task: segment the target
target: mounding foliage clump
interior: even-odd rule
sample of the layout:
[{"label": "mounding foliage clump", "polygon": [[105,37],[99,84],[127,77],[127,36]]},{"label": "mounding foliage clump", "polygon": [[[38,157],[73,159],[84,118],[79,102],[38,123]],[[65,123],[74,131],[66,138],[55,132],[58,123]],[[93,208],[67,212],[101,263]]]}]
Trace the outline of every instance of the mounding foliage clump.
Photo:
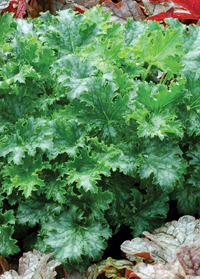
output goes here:
[{"label": "mounding foliage clump", "polygon": [[200,128],[199,108],[200,74],[200,26],[186,26],[173,19],[166,19],[167,27],[153,21],[145,22],[135,22],[129,18],[126,25],[109,21],[110,13],[102,14],[102,10],[97,6],[82,15],[69,10],[60,11],[56,17],[47,12],[42,13],[39,18],[29,22],[22,19],[13,19],[11,14],[5,13],[0,19],[1,30],[0,39],[0,199],[1,236],[0,253],[5,257],[16,253],[21,249],[27,251],[35,249],[47,253],[55,252],[55,259],[63,263],[69,272],[75,268],[83,272],[94,261],[100,260],[107,245],[108,239],[124,225],[131,228],[134,237],[138,236],[145,230],[151,231],[163,224],[168,213],[170,200],[177,200],[179,214],[199,214],[200,146],[199,142]]},{"label": "mounding foliage clump", "polygon": [[[200,279],[200,269],[200,221],[191,216],[187,215],[182,217],[177,221],[172,221],[167,223],[163,226],[155,230],[152,234],[146,231],[144,232],[145,238],[141,238],[137,237],[131,240],[127,240],[122,243],[121,249],[127,259],[117,260],[110,257],[92,265],[82,274],[77,269],[69,273],[63,270],[64,278],[61,279],[74,278],[79,279],[98,278],[99,275],[102,278],[123,278],[158,279],[162,278],[179,279]],[[57,274],[54,268],[58,266],[62,263],[52,260],[46,263],[53,253],[47,255],[36,250],[32,252],[24,253],[19,262],[18,273],[12,269],[5,272],[0,277],[2,279],[37,279],[35,278],[55,279]],[[0,262],[2,267],[3,260],[1,256]],[[6,266],[4,262],[4,267]]]}]

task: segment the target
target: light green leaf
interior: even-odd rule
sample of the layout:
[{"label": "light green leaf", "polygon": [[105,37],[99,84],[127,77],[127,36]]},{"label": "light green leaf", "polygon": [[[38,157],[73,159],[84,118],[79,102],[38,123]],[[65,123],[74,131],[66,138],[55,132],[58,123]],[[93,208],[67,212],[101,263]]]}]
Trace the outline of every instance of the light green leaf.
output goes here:
[{"label": "light green leaf", "polygon": [[149,63],[149,65],[155,65],[163,71],[177,75],[183,67],[180,60],[184,53],[181,47],[182,44],[180,39],[181,35],[181,30],[179,29],[175,30],[171,30],[167,28],[165,31],[161,30],[157,30],[149,32],[148,30],[144,33],[142,35],[132,51],[136,57],[140,60],[144,62],[145,61]]},{"label": "light green leaf", "polygon": [[182,47],[185,53],[183,57],[181,59],[181,63],[186,66],[185,67],[182,71],[185,75],[191,71],[200,74],[199,65],[200,67],[200,28],[199,30],[198,26],[195,25],[193,26],[188,26],[187,31],[186,29],[181,38],[181,39],[183,42],[183,43]]},{"label": "light green leaf", "polygon": [[137,95],[137,100],[138,102],[143,104],[150,111],[158,111],[163,108],[172,103],[174,104],[183,102],[183,97],[185,97],[184,91],[185,87],[185,82],[187,81],[184,78],[180,79],[176,82],[172,82],[169,87],[163,84],[157,84],[157,85],[152,82],[148,83],[147,82],[141,83],[138,85],[138,89],[136,92],[138,96]]},{"label": "light green leaf", "polygon": [[89,127],[96,130],[99,129],[99,135],[102,139],[107,137],[111,138],[115,138],[119,130],[123,129],[123,125],[125,124],[124,120],[124,116],[128,110],[127,106],[129,99],[127,95],[122,98],[121,96],[117,96],[116,89],[117,89],[115,84],[110,82],[106,82],[103,78],[93,78],[88,85],[89,89],[88,93],[84,93],[80,96],[81,100],[86,101],[87,105],[81,113],[82,117]]},{"label": "light green leaf", "polygon": [[187,90],[188,89],[190,96],[189,95],[187,99],[185,99],[185,107],[187,108],[182,109],[180,113],[181,114],[189,136],[194,135],[192,134],[200,135],[200,98],[199,94],[200,88],[200,78],[198,74],[196,73],[192,73],[191,71],[186,74],[187,81],[186,86]]},{"label": "light green leaf", "polygon": [[117,67],[114,71],[114,75],[115,75],[114,81],[119,89],[117,90],[120,90],[120,93],[123,97],[125,94],[129,94],[132,89],[133,91],[133,87],[135,87],[135,84],[133,80],[131,79],[130,78],[128,74],[124,73],[122,69],[118,68]]},{"label": "light green leaf", "polygon": [[156,141],[148,141],[144,142],[143,152],[141,154],[141,165],[139,171],[141,179],[148,178],[153,173],[153,181],[155,184],[159,184],[164,191],[168,192],[172,191],[175,186],[177,182],[180,182],[184,173],[186,173],[186,168],[187,166],[186,161],[180,158],[182,152],[176,142],[162,142]]},{"label": "light green leaf", "polygon": [[98,162],[98,158],[97,158],[93,155],[91,156],[87,153],[89,153],[86,149],[82,149],[81,154],[79,157],[75,157],[74,161],[69,161],[67,162],[67,166],[69,169],[69,173],[68,171],[69,176],[67,180],[68,183],[71,184],[75,182],[77,182],[77,187],[80,188],[82,187],[86,192],[89,190],[93,193],[97,193],[98,191],[97,185],[96,185],[98,180],[102,180],[101,179],[100,173],[106,176],[110,176],[110,167],[104,165],[106,164],[102,161],[103,162]]},{"label": "light green leaf", "polygon": [[138,128],[138,136],[141,137],[149,137],[153,138],[153,137],[157,136],[162,140],[170,134],[174,134],[180,137],[184,136],[183,135],[183,131],[181,127],[181,123],[179,122],[174,119],[178,117],[173,113],[168,110],[163,111],[159,113],[155,113],[149,114],[150,113],[144,110],[140,109],[133,113],[132,112],[131,118],[135,119],[139,125]]},{"label": "light green leaf", "polygon": [[[42,42],[37,39],[39,38],[29,35],[28,38],[22,38],[18,36],[14,38],[11,44],[12,48],[10,52],[14,54],[14,56],[17,52],[17,56],[19,60],[19,61],[24,60],[23,62],[22,69],[20,73],[25,75],[23,76],[37,77],[42,83],[41,79],[41,75],[47,79],[48,80],[50,73],[50,66],[54,60],[55,60],[54,55],[52,50],[46,47],[42,46]],[[36,73],[41,73],[39,74]]]},{"label": "light green leaf", "polygon": [[183,132],[180,121],[176,120],[177,116],[175,113],[176,110],[172,111],[172,103],[175,108],[175,104],[183,101],[184,93],[185,79],[180,79],[178,84],[172,82],[169,90],[167,86],[162,84],[154,85],[152,81],[149,84],[145,82],[138,85],[137,96],[138,94],[136,101],[133,103],[135,106],[134,112],[127,117],[135,119],[139,125],[138,128],[138,137],[153,137],[158,136],[162,140],[170,134],[174,134],[181,137],[183,136]]},{"label": "light green leaf", "polygon": [[124,40],[127,45],[130,46],[134,47],[134,46],[138,41],[141,36],[145,31],[148,27],[146,23],[145,25],[145,22],[137,21],[133,21],[133,18],[128,18],[126,23],[125,26],[125,33]]},{"label": "light green leaf", "polygon": [[3,45],[4,41],[5,40],[7,35],[14,31],[14,30],[11,26],[12,21],[13,23],[13,15],[10,13],[7,13],[3,14],[0,18],[0,24],[1,28],[0,37],[0,45]]},{"label": "light green leaf", "polygon": [[24,37],[32,35],[33,37],[35,34],[35,32],[33,23],[30,21],[25,20],[25,21],[21,18],[20,17],[17,21],[17,24],[16,29],[14,34],[16,35],[14,36],[20,36],[18,37],[24,38]]},{"label": "light green leaf", "polygon": [[3,171],[1,172],[6,181],[3,182],[3,186],[5,190],[8,194],[9,195],[11,194],[14,187],[19,189],[23,191],[24,196],[27,198],[31,195],[32,191],[37,191],[37,187],[35,186],[39,186],[41,187],[45,185],[43,180],[41,180],[38,176],[38,171],[42,171],[44,168],[48,168],[50,167],[49,163],[42,163],[42,156],[40,155],[39,154],[35,160],[32,157],[28,156],[25,157],[22,164],[18,165],[13,164],[15,163],[10,163],[10,165],[8,165],[4,166]]},{"label": "light green leaf", "polygon": [[88,22],[93,22],[97,24],[101,25],[101,28],[107,30],[107,28],[110,28],[110,24],[109,20],[111,16],[111,13],[107,12],[108,13],[103,13],[104,8],[99,5],[96,5],[94,6],[84,13],[87,16],[85,20],[87,22],[88,19]]},{"label": "light green leaf", "polygon": [[14,161],[15,164],[20,164],[23,157],[25,157],[25,152],[27,152],[30,156],[34,156],[37,148],[44,150],[51,149],[53,144],[52,141],[52,134],[50,129],[46,125],[46,120],[39,118],[35,119],[32,117],[25,122],[25,124],[23,120],[18,121],[15,126],[16,131],[14,134],[11,126],[12,132],[8,133],[1,139],[0,151],[1,155],[5,157],[8,153],[9,154],[8,158],[8,162]]},{"label": "light green leaf", "polygon": [[37,32],[41,34],[40,40],[44,42],[48,42],[50,48],[58,50],[60,57],[72,53],[78,52],[79,48],[92,42],[93,38],[99,33],[99,27],[95,24],[91,24],[84,23],[85,16],[80,14],[76,15],[73,11],[69,9],[62,10],[64,11],[59,11],[56,20],[52,20],[51,25],[48,25],[44,31],[38,29]]},{"label": "light green leaf", "polygon": [[113,66],[117,63],[121,64],[123,61],[123,56],[125,55],[121,55],[122,57],[121,59],[119,54],[121,51],[122,47],[122,43],[112,43],[110,47],[108,47],[109,43],[109,41],[103,41],[99,40],[95,40],[92,44],[84,49],[83,52],[82,56],[88,58],[90,58],[96,67],[104,73],[108,73],[115,70],[116,66]]},{"label": "light green leaf", "polygon": [[114,145],[110,145],[109,147],[103,142],[99,142],[97,137],[95,138],[90,138],[89,143],[90,151],[92,151],[92,152],[97,159],[99,163],[105,162],[104,163],[105,165],[110,167],[113,171],[116,171],[118,167],[119,169],[121,165],[121,164],[120,160],[122,156],[122,152],[121,150],[116,148]]},{"label": "light green leaf", "polygon": [[62,70],[62,73],[59,73],[58,80],[58,81],[62,86],[67,87],[67,93],[66,91],[67,96],[71,99],[78,98],[82,92],[87,91],[88,91],[88,89],[87,84],[91,77],[95,75],[97,72],[97,70],[93,63],[87,59],[83,59],[73,54],[72,55],[68,55],[65,57],[63,57],[55,62],[52,69],[53,74],[54,72]]},{"label": "light green leaf", "polygon": [[49,127],[51,128],[53,136],[53,148],[49,149],[47,152],[49,159],[53,159],[57,157],[58,154],[66,153],[71,157],[75,156],[78,151],[78,147],[83,147],[84,141],[83,136],[84,138],[85,133],[84,128],[80,126],[73,120],[66,120],[60,117],[53,120],[49,122]]},{"label": "light green leaf", "polygon": [[98,37],[96,36],[92,43],[86,46],[85,47],[82,51],[81,56],[89,59],[93,61],[94,65],[104,73],[109,73],[115,69],[116,69],[116,64],[120,65],[124,60],[124,58],[122,54],[121,54],[123,47],[122,40],[124,36],[123,34],[124,32],[124,26],[119,23],[114,22],[110,25],[103,26],[103,32]]}]

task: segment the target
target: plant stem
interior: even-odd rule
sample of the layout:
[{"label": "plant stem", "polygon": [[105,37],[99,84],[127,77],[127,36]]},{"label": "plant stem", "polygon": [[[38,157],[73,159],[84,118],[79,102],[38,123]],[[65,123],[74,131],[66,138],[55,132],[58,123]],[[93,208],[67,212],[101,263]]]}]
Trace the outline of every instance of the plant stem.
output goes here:
[{"label": "plant stem", "polygon": [[160,81],[160,84],[164,83],[164,79],[165,81],[166,79],[168,72],[165,77],[165,75],[164,71]]},{"label": "plant stem", "polygon": [[149,65],[144,76],[143,77],[142,81],[145,81],[148,74],[151,68],[152,64],[149,64]]}]

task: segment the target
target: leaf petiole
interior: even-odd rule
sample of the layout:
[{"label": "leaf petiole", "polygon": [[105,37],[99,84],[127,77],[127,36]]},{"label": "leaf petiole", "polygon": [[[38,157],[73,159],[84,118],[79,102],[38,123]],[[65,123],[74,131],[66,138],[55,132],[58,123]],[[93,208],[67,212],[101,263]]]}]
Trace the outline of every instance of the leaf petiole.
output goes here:
[{"label": "leaf petiole", "polygon": [[152,64],[149,64],[148,68],[147,68],[146,72],[143,77],[142,81],[145,81],[148,74],[149,73],[152,66]]}]

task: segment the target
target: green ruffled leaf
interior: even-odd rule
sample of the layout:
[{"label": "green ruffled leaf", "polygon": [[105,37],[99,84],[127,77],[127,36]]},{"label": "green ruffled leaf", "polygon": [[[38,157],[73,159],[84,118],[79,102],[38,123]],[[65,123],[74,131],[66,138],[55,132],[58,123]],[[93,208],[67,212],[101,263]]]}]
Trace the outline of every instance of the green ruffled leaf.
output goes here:
[{"label": "green ruffled leaf", "polygon": [[136,111],[138,112],[132,114],[131,117],[136,120],[139,125],[138,130],[138,136],[141,137],[145,137],[145,138],[149,137],[153,138],[153,137],[157,136],[162,140],[166,137],[168,133],[172,133],[177,135],[181,137],[183,136],[183,131],[181,128],[181,124],[179,121],[175,121],[176,115],[168,110],[166,110],[160,113],[154,113],[150,115],[149,115],[148,111],[147,111],[140,109]]},{"label": "green ruffled leaf", "polygon": [[107,137],[111,138],[111,139],[116,137],[119,130],[123,128],[123,124],[125,124],[124,120],[124,116],[128,110],[127,106],[129,99],[128,95],[123,97],[123,98],[116,93],[116,89],[117,89],[115,84],[110,82],[106,83],[106,81],[102,78],[93,78],[88,85],[89,89],[89,93],[84,93],[80,96],[81,100],[86,101],[87,105],[81,113],[81,115],[86,123],[93,129],[97,127],[99,130],[99,136],[103,139]]},{"label": "green ruffled leaf", "polygon": [[19,82],[21,84],[25,84],[27,80],[27,78],[31,78],[38,81],[40,78],[41,77],[35,70],[31,65],[25,65],[19,66],[19,61],[15,62],[17,63],[12,63],[10,66],[9,63],[2,67],[1,71],[1,75],[3,79],[4,80],[0,82],[2,89],[9,89],[10,85],[12,85]]},{"label": "green ruffled leaf", "polygon": [[128,18],[125,26],[126,26],[124,39],[126,44],[130,46],[134,46],[138,41],[141,36],[145,31],[148,27],[146,23],[145,25],[145,22],[132,21],[134,20],[132,18]]},{"label": "green ruffled leaf", "polygon": [[176,143],[170,142],[172,143],[166,142],[162,143],[158,141],[146,141],[143,150],[141,154],[141,164],[139,172],[141,179],[148,178],[153,173],[153,182],[160,185],[163,190],[169,192],[174,188],[177,182],[181,182],[182,176],[186,172],[187,162],[180,158],[182,152]]},{"label": "green ruffled leaf", "polygon": [[12,192],[14,187],[15,188],[20,188],[18,189],[23,191],[22,192],[27,199],[30,195],[31,195],[32,191],[37,191],[37,186],[41,187],[45,185],[43,180],[39,179],[38,172],[41,171],[46,168],[50,168],[51,166],[47,163],[43,163],[42,160],[42,156],[40,155],[39,154],[35,160],[32,157],[28,156],[25,157],[22,164],[17,165],[11,162],[10,165],[7,165],[3,167],[3,171],[1,172],[5,180],[3,183],[3,186],[5,190],[8,194],[9,196]]},{"label": "green ruffled leaf", "polygon": [[134,103],[135,107],[133,114],[128,115],[127,119],[135,119],[139,125],[138,128],[138,137],[153,137],[158,136],[162,140],[170,134],[174,134],[180,137],[184,136],[183,135],[183,131],[181,126],[181,122],[177,120],[176,110],[172,111],[171,108],[172,101],[174,106],[176,105],[174,104],[180,102],[181,98],[183,99],[184,94],[183,87],[184,89],[185,80],[183,79],[179,81],[179,84],[171,83],[170,91],[165,85],[161,84],[155,85],[152,83],[143,83],[139,84],[137,92],[137,98]]},{"label": "green ruffled leaf", "polygon": [[186,66],[185,67],[183,70],[183,73],[186,74],[192,71],[195,73],[196,73],[200,74],[199,66],[200,64],[200,31],[198,27],[199,26],[193,25],[195,26],[189,26],[181,38],[181,39],[183,42],[183,43],[182,47],[185,53],[181,60],[181,63]]},{"label": "green ruffled leaf", "polygon": [[[84,23],[85,16],[80,14],[76,15],[72,10],[68,9],[62,11],[58,11],[57,20],[52,20],[51,25],[46,26],[45,30],[39,29],[39,27],[37,31],[40,35],[40,40],[44,42],[48,42],[50,48],[58,50],[60,57],[69,54],[78,52],[80,48],[92,42],[93,38],[100,32],[98,26],[95,24],[91,24]],[[46,16],[44,12],[43,17]]]},{"label": "green ruffled leaf", "polygon": [[53,74],[57,69],[58,73],[61,69],[63,74],[59,74],[58,78],[58,82],[61,83],[62,86],[67,87],[67,96],[71,99],[73,99],[79,97],[81,93],[88,90],[87,84],[93,76],[97,73],[97,69],[94,66],[92,62],[87,59],[88,60],[85,60],[73,54],[70,54],[65,57],[63,57],[56,62],[53,67],[52,70]]},{"label": "green ruffled leaf", "polygon": [[15,219],[13,210],[9,210],[4,212],[4,214],[2,213],[2,209],[0,209],[0,232],[1,236],[0,249],[0,253],[3,257],[7,257],[10,255],[12,255],[19,252],[20,250],[18,246],[16,244],[17,240],[12,239],[12,235],[14,231],[14,229]]},{"label": "green ruffled leaf", "polygon": [[152,231],[156,228],[163,223],[167,215],[170,206],[166,203],[169,201],[169,197],[166,193],[154,188],[152,184],[146,191],[145,195],[141,194],[137,189],[132,189],[131,192],[132,200],[130,203],[131,207],[127,207],[123,212],[123,215],[125,219],[125,225],[126,225],[133,229],[133,233],[134,237],[141,235],[144,230]]},{"label": "green ruffled leaf", "polygon": [[38,225],[36,224],[41,224],[45,223],[49,216],[53,214],[59,214],[63,208],[59,205],[55,203],[55,204],[52,203],[46,199],[45,195],[41,195],[39,196],[35,193],[36,194],[32,194],[32,196],[21,202],[18,208],[17,214],[16,217],[18,224],[28,225],[31,227]]},{"label": "green ruffled leaf", "polygon": [[87,192],[89,189],[92,193],[96,193],[98,192],[97,181],[102,179],[100,175],[102,174],[106,176],[110,176],[110,167],[104,165],[106,164],[102,161],[103,162],[98,162],[98,158],[94,156],[95,155],[91,156],[87,153],[89,153],[86,149],[82,149],[81,154],[79,157],[75,157],[74,161],[70,161],[67,163],[67,167],[71,170],[68,172],[69,176],[67,182],[70,184],[77,182],[77,188],[81,188],[81,187]]},{"label": "green ruffled leaf", "polygon": [[52,131],[53,137],[53,148],[51,149],[47,152],[49,159],[53,159],[57,157],[58,154],[66,153],[71,157],[75,156],[77,152],[78,147],[83,147],[84,141],[83,137],[85,133],[84,129],[75,122],[76,121],[70,120],[66,120],[61,118],[57,118],[49,122],[49,125]]},{"label": "green ruffled leaf", "polygon": [[[200,199],[199,192],[200,194],[199,185],[198,183],[198,187],[194,187],[190,184],[188,183],[183,186],[183,187],[176,189],[170,194],[170,198],[174,200],[177,200],[177,208],[179,213],[185,215],[191,215],[193,216],[199,212],[200,208],[199,203],[200,205]],[[189,179],[188,182],[192,183],[192,179]],[[199,181],[198,179],[196,182]]]},{"label": "green ruffled leaf", "polygon": [[6,132],[4,137],[2,137],[1,141],[0,150],[1,156],[6,157],[4,156],[8,155],[8,161],[9,163],[13,161],[17,165],[21,163],[23,158],[25,157],[25,152],[27,152],[30,156],[34,156],[37,148],[44,150],[51,149],[53,145],[52,140],[52,136],[51,131],[46,125],[46,120],[38,118],[37,120],[32,117],[25,123],[19,120],[16,124],[15,128],[17,133],[10,132],[10,133]]},{"label": "green ruffled leaf", "polygon": [[[90,47],[86,47],[83,52],[83,57],[87,57],[88,58],[91,56],[93,62],[95,66],[103,72],[108,73],[114,70],[115,68],[114,64],[117,63],[121,64],[123,60],[119,57],[122,56],[123,59],[123,55],[119,55],[120,52],[122,48],[122,43],[112,43],[110,47],[108,47],[108,46],[110,42],[108,41],[95,40],[91,45]],[[113,60],[113,56],[117,57],[117,61]]]},{"label": "green ruffled leaf", "polygon": [[[104,26],[103,25],[103,30],[102,34],[95,38],[95,40],[90,44],[83,49],[81,55],[84,57],[88,58],[93,61],[94,65],[104,73],[110,73],[115,67],[114,65],[117,63],[121,64],[123,60],[123,55],[121,55],[121,51],[123,47],[122,40],[123,36],[122,34],[124,31],[124,27],[119,23],[113,22],[112,25]],[[115,59],[112,58],[115,57]]]},{"label": "green ruffled leaf", "polygon": [[44,240],[44,244],[50,247],[55,251],[55,257],[58,261],[60,259],[67,264],[81,262],[84,255],[96,261],[100,259],[103,252],[102,252],[106,247],[106,240],[111,236],[111,232],[104,219],[100,222],[93,219],[94,218],[87,217],[87,219],[83,217],[83,212],[80,212],[76,206],[72,206],[68,211],[64,211],[58,216],[49,216],[49,220],[42,226],[42,231],[46,236]]},{"label": "green ruffled leaf", "polygon": [[11,99],[9,96],[5,96],[5,98],[1,100],[0,101],[0,106],[2,121],[5,123],[10,122],[15,124],[18,120],[24,118],[28,117],[31,113],[34,114],[35,112],[33,100],[29,97],[25,97],[22,99],[18,97],[13,95]]},{"label": "green ruffled leaf", "polygon": [[155,65],[159,68],[164,72],[168,72],[169,75],[174,74],[180,74],[181,69],[183,69],[183,65],[179,62],[184,53],[181,47],[182,44],[180,39],[181,35],[181,30],[179,29],[175,30],[165,29],[165,31],[163,30],[146,31],[140,38],[136,44],[134,49],[132,50],[135,56],[142,62],[147,61],[150,66]]},{"label": "green ruffled leaf", "polygon": [[13,23],[13,16],[10,12],[10,14],[8,13],[4,13],[6,14],[3,14],[0,18],[1,33],[0,34],[0,45],[3,45],[4,41],[5,40],[7,35],[14,31],[14,30],[11,26],[12,21]]},{"label": "green ruffled leaf", "polygon": [[199,96],[200,84],[200,76],[196,74],[198,73],[192,73],[191,71],[186,75],[187,81],[186,87],[188,90],[190,95],[188,97],[185,101],[185,107],[181,110],[180,114],[181,114],[189,136],[194,135],[192,134],[200,135],[200,100]]},{"label": "green ruffled leaf", "polygon": [[104,142],[100,142],[99,143],[98,138],[90,138],[89,142],[88,140],[89,147],[92,152],[97,159],[99,163],[103,163],[103,161],[105,165],[110,167],[113,171],[116,171],[118,167],[119,169],[121,165],[121,164],[120,160],[122,156],[122,152],[121,150],[116,148],[114,145],[110,145],[109,148]]},{"label": "green ruffled leaf", "polygon": [[171,83],[169,87],[163,84],[159,84],[155,85],[153,82],[147,83],[148,82],[141,83],[138,85],[138,89],[136,92],[138,96],[137,97],[137,101],[142,104],[150,111],[155,111],[157,112],[164,108],[167,108],[169,104],[173,103],[173,105],[183,102],[181,98],[185,97],[184,92],[184,88],[186,80],[184,78],[180,79],[175,83]]}]

